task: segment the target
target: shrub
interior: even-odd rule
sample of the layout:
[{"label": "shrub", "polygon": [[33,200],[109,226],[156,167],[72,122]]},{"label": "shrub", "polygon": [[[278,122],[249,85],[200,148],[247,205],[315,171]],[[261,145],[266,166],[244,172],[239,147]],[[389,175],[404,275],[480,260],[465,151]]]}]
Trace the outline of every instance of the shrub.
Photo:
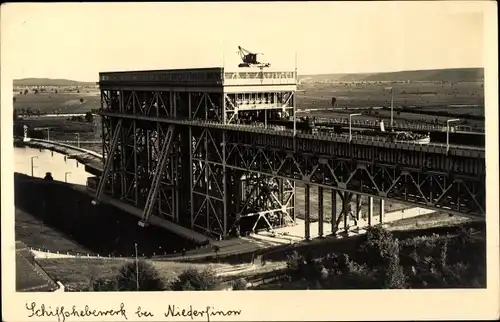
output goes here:
[{"label": "shrub", "polygon": [[183,290],[215,290],[220,288],[221,284],[220,280],[215,271],[210,267],[208,267],[201,270],[190,268],[183,271],[171,285],[172,290],[182,291]]},{"label": "shrub", "polygon": [[296,251],[295,251],[288,255],[287,254],[287,259],[286,264],[288,272],[289,277],[293,279],[299,278],[303,276],[303,267],[305,264],[305,259]]},{"label": "shrub", "polygon": [[245,290],[247,287],[247,282],[244,278],[240,278],[236,280],[235,280],[232,285],[232,289],[235,290]]},{"label": "shrub", "polygon": [[361,265],[351,260],[346,256],[340,256],[341,262],[345,261],[346,262],[338,266],[344,268],[340,270],[330,269],[328,279],[323,284],[323,288],[328,289],[365,289],[380,288],[380,286],[374,271],[369,268],[365,265]]},{"label": "shrub", "polygon": [[137,291],[137,286],[136,272],[138,269],[139,291],[158,291],[165,290],[165,285],[159,273],[153,265],[145,261],[141,260],[137,262],[137,268],[136,266],[136,262],[130,262],[122,266],[116,277],[119,291]]},{"label": "shrub", "polygon": [[118,283],[116,278],[99,278],[90,282],[92,283],[90,286],[90,291],[98,292],[107,291],[119,291],[119,288]]},{"label": "shrub", "polygon": [[397,241],[389,231],[379,227],[370,227],[367,232],[365,242],[360,246],[362,258],[366,258],[366,262],[370,267],[383,265],[381,266],[387,267],[394,256],[399,256],[399,245]]},{"label": "shrub", "polygon": [[407,287],[407,278],[404,272],[403,268],[400,264],[399,251],[399,244],[397,239],[390,245],[394,248],[387,251],[390,253],[389,258],[388,266],[385,270],[385,288],[394,289],[399,289]]}]

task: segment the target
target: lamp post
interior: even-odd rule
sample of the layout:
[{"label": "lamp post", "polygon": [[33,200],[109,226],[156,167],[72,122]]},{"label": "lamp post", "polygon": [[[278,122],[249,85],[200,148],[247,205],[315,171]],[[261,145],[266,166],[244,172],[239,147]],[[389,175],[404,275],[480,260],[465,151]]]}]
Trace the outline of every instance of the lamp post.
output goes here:
[{"label": "lamp post", "polygon": [[80,148],[80,137],[79,133],[76,133],[77,139],[77,147]]},{"label": "lamp post", "polygon": [[139,273],[138,262],[138,258],[137,243],[135,243],[135,255],[136,271],[136,290],[139,291]]},{"label": "lamp post", "polygon": [[50,141],[50,128],[47,128],[47,141]]},{"label": "lamp post", "polygon": [[447,123],[446,140],[446,150],[447,154],[449,150],[449,140],[450,124],[452,122],[456,122],[461,120],[459,119],[449,119],[448,121],[447,119]]},{"label": "lamp post", "polygon": [[38,156],[34,156],[32,157],[31,158],[31,175],[33,178],[34,174],[34,168],[35,168],[33,160],[36,159],[38,159]]},{"label": "lamp post", "polygon": [[65,181],[67,184],[67,180],[68,174],[71,174],[71,172],[65,172]]},{"label": "lamp post", "polygon": [[356,113],[354,114],[350,114],[349,117],[349,142],[353,141],[352,140],[352,117],[363,115],[360,113]]}]

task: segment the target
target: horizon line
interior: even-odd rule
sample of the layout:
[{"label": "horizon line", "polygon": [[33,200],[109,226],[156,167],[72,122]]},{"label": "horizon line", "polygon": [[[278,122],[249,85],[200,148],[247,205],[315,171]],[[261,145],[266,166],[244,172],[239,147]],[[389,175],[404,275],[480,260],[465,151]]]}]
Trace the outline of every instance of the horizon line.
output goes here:
[{"label": "horizon line", "polygon": [[[413,72],[436,71],[440,71],[458,69],[480,69],[484,70],[486,68],[483,66],[479,67],[460,67],[438,68],[415,69],[409,70],[394,70],[390,71],[368,72],[339,72],[325,73],[297,74],[300,76],[316,76],[339,75],[348,75],[379,74],[397,73],[408,72]],[[38,79],[57,80],[61,80],[77,82],[86,83],[93,83],[98,82],[99,77],[97,77],[97,80],[80,80],[65,78],[38,77],[37,77],[25,77],[21,78],[14,78],[13,81],[18,81],[30,79]],[[130,70],[130,72],[139,71],[139,70]],[[147,70],[140,70],[142,71],[149,71]],[[190,69],[189,67],[184,69]],[[113,71],[116,72],[121,72],[119,71]],[[128,72],[126,71],[120,71],[123,72]],[[164,70],[169,70],[168,68]]]}]

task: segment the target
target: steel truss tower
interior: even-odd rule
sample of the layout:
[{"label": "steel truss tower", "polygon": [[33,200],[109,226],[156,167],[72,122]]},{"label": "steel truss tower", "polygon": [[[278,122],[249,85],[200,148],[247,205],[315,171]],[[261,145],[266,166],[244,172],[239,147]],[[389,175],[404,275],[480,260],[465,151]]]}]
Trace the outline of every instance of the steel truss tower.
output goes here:
[{"label": "steel truss tower", "polygon": [[[104,166],[103,177],[97,190],[97,200],[103,192],[145,210],[141,224],[146,226],[150,216],[158,216],[196,230],[224,239],[260,229],[270,229],[294,223],[294,200],[295,184],[293,180],[229,168],[227,166],[227,131],[207,127],[181,126],[159,122],[160,119],[186,120],[224,124],[261,124],[266,128],[268,120],[295,120],[295,106],[296,76],[294,72],[267,72],[252,69],[236,72],[226,72],[221,68],[136,72],[100,73],[102,112],[118,113],[124,116],[153,116],[155,121],[146,121],[133,118],[118,118],[103,116],[103,148]],[[249,165],[261,162],[262,155],[241,155]]]},{"label": "steel truss tower", "polygon": [[[331,204],[336,205],[340,200],[341,208],[338,216],[336,207],[331,207],[331,231],[336,233],[343,219],[344,230],[353,222],[361,220],[360,195],[369,196],[368,225],[372,220],[373,198],[380,199],[380,223],[383,219],[384,199],[476,218],[485,218],[486,173],[484,149],[449,148],[437,145],[416,145],[379,140],[369,137],[352,139],[323,133],[310,134],[296,131],[296,111],[295,106],[296,76],[294,72],[273,72],[244,69],[233,73],[220,68],[183,70],[100,73],[102,100],[103,152],[104,164],[96,195],[96,200],[104,193],[143,209],[142,227],[148,224],[150,216],[157,216],[215,237],[227,238],[262,229],[272,229],[295,222],[296,182],[305,186],[305,238],[310,238],[310,186],[318,186],[318,202],[319,236],[323,236],[324,208],[323,189],[331,189]],[[281,124],[279,120],[293,121],[294,132],[270,124]],[[353,213],[350,204],[354,199],[356,205]]]}]

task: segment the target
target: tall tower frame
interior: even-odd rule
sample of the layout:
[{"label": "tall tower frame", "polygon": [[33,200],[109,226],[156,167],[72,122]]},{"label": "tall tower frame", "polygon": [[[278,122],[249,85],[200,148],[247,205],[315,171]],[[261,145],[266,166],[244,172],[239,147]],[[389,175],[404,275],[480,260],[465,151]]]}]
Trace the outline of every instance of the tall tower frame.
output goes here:
[{"label": "tall tower frame", "polygon": [[[213,127],[193,126],[195,122],[228,125],[251,124],[264,128],[272,126],[268,121],[279,120],[295,121],[296,72],[292,71],[270,71],[259,68],[246,68],[228,72],[223,68],[204,68],[198,69],[100,73],[101,105],[104,170],[97,191],[97,200],[104,192],[144,211],[141,225],[146,226],[151,215],[223,239],[262,229],[272,229],[295,223],[295,182],[291,180],[233,168],[227,165],[227,131]],[[267,153],[248,155],[243,150],[230,152],[237,153],[249,164],[261,164]]]}]

